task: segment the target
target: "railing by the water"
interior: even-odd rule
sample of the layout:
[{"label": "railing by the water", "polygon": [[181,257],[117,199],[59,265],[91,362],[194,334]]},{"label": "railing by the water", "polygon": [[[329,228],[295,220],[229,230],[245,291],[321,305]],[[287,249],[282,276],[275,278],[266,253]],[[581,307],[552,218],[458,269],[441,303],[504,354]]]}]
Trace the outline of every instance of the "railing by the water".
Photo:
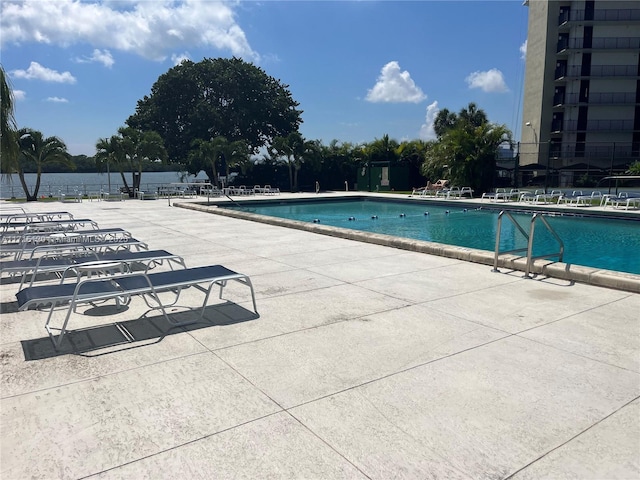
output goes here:
[{"label": "railing by the water", "polygon": [[[498,260],[500,253],[504,254],[509,253],[527,252],[526,257],[525,277],[529,279],[534,259],[558,257],[558,261],[562,263],[564,252],[564,243],[546,219],[543,214],[537,212],[532,215],[528,234],[514,217],[507,211],[501,211],[498,216],[494,257],[494,272],[499,272],[498,267]],[[500,252],[500,243],[502,219],[505,215],[527,240],[527,247]],[[535,226],[538,220],[542,222],[548,231],[554,238],[559,246],[559,251],[547,254],[533,256],[533,249]]]},{"label": "railing by the water", "polygon": [[[65,186],[42,184],[37,195],[41,198],[55,198],[61,195],[81,194],[85,197],[90,197],[100,192],[113,193],[120,192],[124,185],[111,183],[109,190],[109,183],[102,183],[98,184],[63,185]],[[5,183],[0,184],[0,199],[25,198],[24,190],[19,182]],[[163,183],[141,183],[140,190],[158,192],[160,188],[171,184]],[[34,186],[29,186],[31,192]]]}]

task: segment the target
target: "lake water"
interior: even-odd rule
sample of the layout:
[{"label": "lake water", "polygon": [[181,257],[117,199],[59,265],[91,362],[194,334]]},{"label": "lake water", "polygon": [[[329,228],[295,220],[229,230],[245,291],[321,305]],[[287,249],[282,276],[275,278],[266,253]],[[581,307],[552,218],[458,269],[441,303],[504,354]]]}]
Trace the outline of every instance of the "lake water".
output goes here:
[{"label": "lake water", "polygon": [[[56,196],[59,192],[66,193],[71,193],[75,191],[80,191],[86,194],[91,192],[108,191],[116,191],[124,185],[119,172],[112,172],[108,175],[104,173],[42,173],[39,195],[50,196]],[[141,190],[156,190],[157,186],[181,181],[181,172],[143,172],[141,180]],[[3,176],[0,182],[0,198],[25,197],[24,193],[17,175]],[[37,174],[25,174],[27,184],[32,192],[36,181]],[[191,175],[183,181],[206,180],[206,175],[202,170],[197,177]],[[131,172],[124,174],[128,184],[132,184]]]}]

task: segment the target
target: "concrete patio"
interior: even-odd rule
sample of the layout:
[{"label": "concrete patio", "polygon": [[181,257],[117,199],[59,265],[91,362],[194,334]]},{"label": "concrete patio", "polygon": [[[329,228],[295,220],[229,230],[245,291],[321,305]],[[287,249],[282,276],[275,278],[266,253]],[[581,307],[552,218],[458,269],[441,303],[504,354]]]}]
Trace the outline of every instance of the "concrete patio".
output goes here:
[{"label": "concrete patio", "polygon": [[[46,311],[18,312],[15,299],[18,283],[4,280],[0,288],[1,427],[0,478],[7,479],[301,478],[306,479],[363,478],[526,479],[532,478],[640,479],[640,295],[540,276],[526,280],[518,270],[493,273],[488,266],[168,206],[167,200],[121,202],[43,203],[24,205],[31,211],[63,210],[97,221],[101,227],[123,227],[154,249],[164,249],[183,256],[188,266],[219,264],[250,276],[256,290],[258,315],[254,315],[246,288],[229,284],[223,300],[212,299],[202,322],[172,331],[158,312],[139,318],[148,309],[138,297],[116,315],[110,306],[98,306],[72,319],[70,341],[62,354],[54,351],[44,329]],[[119,345],[112,322],[124,322],[140,342]],[[202,294],[192,289],[183,292],[180,304],[199,305]],[[176,316],[194,316],[199,313],[179,309]]]}]

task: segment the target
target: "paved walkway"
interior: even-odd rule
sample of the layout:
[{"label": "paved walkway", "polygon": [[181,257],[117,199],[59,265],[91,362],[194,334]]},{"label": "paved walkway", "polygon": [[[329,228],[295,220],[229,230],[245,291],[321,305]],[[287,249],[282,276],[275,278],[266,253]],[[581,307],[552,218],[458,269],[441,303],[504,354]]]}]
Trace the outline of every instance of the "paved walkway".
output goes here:
[{"label": "paved walkway", "polygon": [[[182,255],[189,266],[219,263],[250,276],[256,288],[259,316],[253,314],[245,287],[228,285],[224,301],[213,299],[203,322],[188,328],[171,330],[157,314],[138,319],[147,310],[139,298],[116,316],[110,306],[97,306],[74,318],[70,327],[86,329],[70,336],[80,353],[57,355],[44,331],[45,311],[16,312],[16,283],[4,282],[0,288],[1,429],[0,476],[3,480],[31,478],[203,478],[293,478],[316,479],[353,478],[493,478],[640,478],[640,295],[547,278],[523,279],[521,272],[492,273],[488,266],[172,207],[165,200],[124,202],[44,203],[26,206],[32,210],[64,209],[95,220],[103,227],[123,227],[154,248]],[[118,345],[109,322],[122,321],[140,342]],[[185,290],[180,303],[197,304],[199,291]]]}]

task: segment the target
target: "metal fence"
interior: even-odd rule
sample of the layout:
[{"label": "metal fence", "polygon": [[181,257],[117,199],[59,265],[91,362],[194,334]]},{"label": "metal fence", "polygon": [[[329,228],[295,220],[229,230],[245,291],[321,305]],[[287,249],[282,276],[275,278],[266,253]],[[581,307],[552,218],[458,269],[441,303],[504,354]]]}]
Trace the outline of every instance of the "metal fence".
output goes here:
[{"label": "metal fence", "polygon": [[[38,194],[39,198],[56,198],[63,194],[66,195],[81,194],[86,197],[91,197],[95,196],[101,192],[108,193],[119,193],[123,187],[111,185],[111,191],[107,183],[101,184],[62,185],[50,185],[43,183],[40,187]],[[4,199],[19,198],[25,198],[25,192],[19,182],[13,182],[9,184],[2,183],[0,186],[0,198]],[[140,190],[144,191],[157,192],[161,186],[168,185],[164,183],[145,183],[141,183]],[[29,186],[32,193],[34,186]]]},{"label": "metal fence", "polygon": [[639,145],[628,142],[587,142],[568,144],[555,144],[551,142],[541,143],[518,143],[514,149],[501,152],[497,159],[498,177],[505,184],[511,181],[510,186],[545,186],[552,187],[595,186],[599,180],[607,176],[624,174],[634,162],[640,161]]}]

